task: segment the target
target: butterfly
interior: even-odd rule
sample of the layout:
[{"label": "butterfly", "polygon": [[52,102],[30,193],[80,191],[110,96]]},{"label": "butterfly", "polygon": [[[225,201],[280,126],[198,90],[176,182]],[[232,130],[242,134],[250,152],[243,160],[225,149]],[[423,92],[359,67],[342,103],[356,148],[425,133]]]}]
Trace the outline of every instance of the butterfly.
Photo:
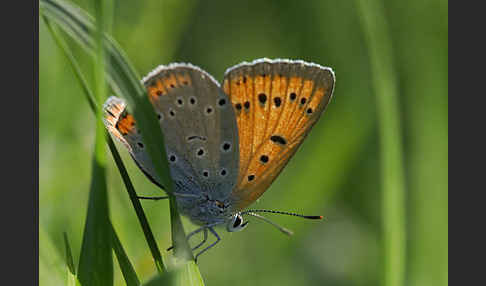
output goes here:
[{"label": "butterfly", "polygon": [[[331,68],[298,60],[269,59],[263,58],[249,63],[244,62],[230,68],[225,72],[222,86],[208,73],[191,64],[176,63],[157,67],[142,80],[157,116],[165,141],[165,147],[179,211],[201,227],[188,234],[188,239],[195,234],[204,231],[204,240],[192,249],[197,250],[206,242],[209,230],[217,240],[198,253],[196,258],[221,240],[215,229],[216,226],[224,225],[229,232],[241,231],[249,224],[243,220],[243,215],[249,215],[267,221],[289,235],[290,231],[257,214],[263,212],[286,214],[312,219],[321,219],[321,216],[307,216],[286,212],[266,210],[244,210],[266,191],[298,149],[331,100],[335,83],[335,75]],[[140,169],[153,183],[163,188],[148,154],[133,116],[128,112],[126,104],[121,98],[111,96],[104,105],[104,122],[109,133],[124,145]],[[147,199],[159,199],[168,197],[139,197]]]}]

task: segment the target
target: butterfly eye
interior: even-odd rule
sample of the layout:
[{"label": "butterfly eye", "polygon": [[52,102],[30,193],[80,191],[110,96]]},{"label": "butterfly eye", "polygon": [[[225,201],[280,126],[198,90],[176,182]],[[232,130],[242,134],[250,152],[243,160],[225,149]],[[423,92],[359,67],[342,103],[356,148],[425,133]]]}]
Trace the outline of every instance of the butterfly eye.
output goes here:
[{"label": "butterfly eye", "polygon": [[231,220],[228,221],[227,228],[228,232],[235,232],[243,230],[247,225],[249,223],[243,221],[243,217],[239,214],[236,214],[232,216]]}]

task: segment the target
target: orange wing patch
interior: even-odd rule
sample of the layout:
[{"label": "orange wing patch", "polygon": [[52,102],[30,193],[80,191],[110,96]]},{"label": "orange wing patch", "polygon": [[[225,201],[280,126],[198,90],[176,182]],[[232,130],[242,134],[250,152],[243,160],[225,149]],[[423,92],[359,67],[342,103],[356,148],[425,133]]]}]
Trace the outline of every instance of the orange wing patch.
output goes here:
[{"label": "orange wing patch", "polygon": [[159,78],[157,77],[151,80],[147,85],[147,89],[150,101],[154,105],[157,101],[159,96],[167,95],[170,90],[171,89],[183,86],[187,86],[192,85],[191,77],[186,73],[181,74],[170,74],[170,76],[165,78]]},{"label": "orange wing patch", "polygon": [[[249,136],[240,137],[239,142],[239,147],[240,159],[239,163],[240,169],[245,169],[248,165],[252,151],[253,141],[253,135],[254,131],[253,127],[255,102],[251,96],[254,92],[254,85],[256,82],[251,75],[245,76],[237,76],[229,81],[226,81],[223,85],[226,93],[229,94],[230,89],[234,96],[230,97],[236,112],[237,122],[239,134],[246,134]],[[237,180],[239,182],[242,178],[243,173],[239,171],[239,176]]]},{"label": "orange wing patch", "polygon": [[311,120],[314,118],[313,114],[317,112],[323,112],[319,109],[324,109],[328,102],[331,96],[326,96],[326,91],[322,88],[318,88],[314,93],[307,104],[303,105],[302,111],[303,115],[298,119],[297,124],[293,130],[291,137],[291,140],[295,141],[298,137],[303,135],[305,130],[310,126],[308,125],[314,123],[315,120]]},{"label": "orange wing patch", "polygon": [[223,85],[224,90],[230,97],[236,112],[239,138],[240,156],[240,166],[237,184],[232,193],[235,210],[242,210],[261,196],[276,178],[298,148],[327,105],[332,95],[334,84],[334,73],[329,69],[313,64],[307,64],[300,61],[263,61],[252,64],[244,64],[231,70],[225,74]]},{"label": "orange wing patch", "polygon": [[130,143],[132,139],[139,136],[137,133],[136,124],[134,117],[126,111],[126,105],[124,101],[119,98],[112,96],[106,102],[103,108],[104,112],[104,118],[103,118],[105,125],[108,130],[117,140],[125,145],[130,152],[133,152],[133,149]]},{"label": "orange wing patch", "polygon": [[121,132],[121,134],[126,135],[134,131],[135,122],[134,117],[130,114],[125,114],[121,116],[116,125],[117,130]]},{"label": "orange wing patch", "polygon": [[148,87],[148,92],[149,98],[152,103],[158,98],[158,96],[166,95],[167,93],[167,91],[161,81],[157,79],[158,80],[154,80]]}]

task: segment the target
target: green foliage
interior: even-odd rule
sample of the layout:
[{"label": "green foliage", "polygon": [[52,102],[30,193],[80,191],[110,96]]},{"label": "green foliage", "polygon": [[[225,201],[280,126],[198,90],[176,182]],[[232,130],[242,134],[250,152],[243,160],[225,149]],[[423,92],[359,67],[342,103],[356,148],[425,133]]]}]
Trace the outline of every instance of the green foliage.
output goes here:
[{"label": "green foliage", "polygon": [[127,286],[136,286],[141,284],[132,265],[113,227],[111,225],[112,237],[112,246],[118,261],[119,265]]},{"label": "green foliage", "polygon": [[105,171],[105,164],[103,161],[104,151],[98,148],[104,148],[105,139],[104,138],[105,133],[103,127],[98,124],[96,128],[97,132],[95,148],[95,155],[93,159],[92,174],[88,211],[84,230],[83,241],[79,263],[78,276],[82,285],[113,285],[113,271],[111,249],[111,235],[109,219],[108,202]]},{"label": "green foliage", "polygon": [[404,285],[406,260],[405,243],[406,238],[405,219],[405,194],[403,161],[402,132],[399,113],[398,95],[395,70],[392,58],[392,49],[385,18],[383,4],[376,0],[368,1],[356,0],[369,52],[374,92],[376,97],[380,140],[380,146],[382,202],[381,201],[383,218],[382,223],[383,232],[384,272],[383,285],[392,285],[399,286]]},{"label": "green foliage", "polygon": [[[110,137],[106,137],[110,150],[117,166],[126,188],[130,199],[135,210],[146,239],[148,245],[150,249],[156,265],[156,267],[159,272],[163,272],[165,266],[164,266],[160,252],[141,205],[138,199],[135,190],[120,156],[113,142]],[[56,28],[51,25],[48,19],[44,17],[45,22],[56,42],[66,56],[70,63],[76,77],[81,86],[85,96],[93,113],[97,114],[100,110],[100,105],[95,102],[94,96],[87,84],[85,77],[84,77],[76,60],[64,41],[58,33]]]},{"label": "green foliage", "polygon": [[[114,285],[142,282],[150,285],[183,284],[193,276],[198,284],[201,276],[212,285],[390,285],[393,281],[414,285],[447,286],[448,262],[447,192],[448,160],[448,59],[448,9],[446,0],[418,1],[378,0],[370,1],[264,1],[252,0],[236,4],[231,1],[164,1],[148,0],[144,1],[117,1],[112,12],[113,24],[105,26],[113,37],[105,34],[104,43],[109,89],[125,99],[139,121],[146,121],[145,130],[152,130],[154,115],[150,113],[137,70],[145,74],[158,65],[173,62],[190,62],[203,68],[221,80],[225,69],[240,62],[262,57],[302,59],[333,67],[337,78],[335,95],[326,112],[281,175],[253,208],[266,208],[325,215],[327,222],[318,223],[276,216],[271,219],[295,231],[292,237],[284,236],[254,219],[244,232],[228,234],[221,230],[222,242],[199,259],[197,268],[193,262],[185,238],[176,243],[175,253],[181,258],[172,261],[170,252],[159,252],[184,235],[181,225],[193,229],[192,225],[165,202],[146,201],[143,206],[136,198],[135,186],[140,195],[163,196],[139,171],[125,150],[118,153],[110,137],[106,137],[116,165],[107,160],[106,169],[111,221],[123,245],[120,249],[111,241],[119,267],[114,267]],[[85,218],[89,201],[88,189],[93,170],[91,156],[94,152],[96,124],[85,97],[94,99],[98,76],[95,72],[96,43],[94,17],[98,11],[91,0],[75,0],[76,5],[69,2],[40,0],[41,13],[69,36],[62,49],[67,58],[56,47],[56,36],[40,21],[40,71],[39,75],[40,129],[40,204],[39,265],[41,285],[58,285],[70,278],[74,286],[76,277],[63,260],[67,245],[60,233],[68,232],[73,264],[79,264]],[[161,160],[157,170],[167,176],[160,132],[147,131],[155,138],[143,138],[156,143],[151,154]],[[127,280],[130,270],[137,279]],[[201,237],[194,237],[190,242],[193,246]],[[99,109],[95,100],[91,101],[95,111]]]},{"label": "green foliage", "polygon": [[[86,221],[83,236],[83,240],[78,269],[78,279],[82,285],[102,286],[113,285],[113,266],[111,246],[112,239],[109,214],[106,173],[105,131],[102,121],[101,112],[96,113],[95,132],[96,132],[90,191]],[[96,48],[96,63],[94,67],[95,81],[95,99],[100,107],[106,97],[106,86],[104,73],[105,67],[105,58],[103,48]],[[106,17],[106,11],[104,5],[98,5],[96,21],[97,25],[96,41],[100,47],[106,24],[105,21],[109,21]],[[100,0],[94,3],[100,4]]]},{"label": "green foliage", "polygon": [[63,236],[65,245],[66,257],[66,264],[69,270],[69,271],[72,275],[76,275],[76,272],[72,255],[72,252],[69,243],[68,238],[66,233],[64,231]]},{"label": "green foliage", "polygon": [[[86,230],[80,261],[80,279],[84,285],[107,285],[112,284],[112,273],[111,256],[108,263],[107,258],[102,255],[107,251],[99,251],[100,248],[110,250],[109,245],[96,244],[97,240],[113,239],[114,248],[127,284],[132,285],[140,284],[135,273],[112,226],[105,223],[109,220],[107,211],[106,198],[98,197],[90,201]],[[105,35],[96,31],[103,31],[104,22],[97,20],[98,26],[95,31],[87,18],[81,20],[83,13],[70,13],[77,10],[65,3],[53,1],[44,1],[44,11],[51,11],[45,14],[67,30],[73,29],[85,31],[85,34],[77,39],[92,42],[93,36],[97,35],[97,43],[94,47],[97,52],[96,78],[104,78],[105,74],[104,58],[105,48],[104,43]],[[97,117],[97,136],[95,148],[95,166],[93,176],[94,191],[100,186],[106,192],[103,169],[98,166],[104,164],[104,153],[100,148],[105,145],[102,137],[106,135],[102,125],[101,114],[97,108],[103,104],[104,80],[97,81],[98,101],[94,102],[92,93],[87,85],[76,61],[54,29],[47,23],[58,44],[64,51],[70,61],[80,83],[91,106],[95,108],[95,113]],[[186,240],[175,202],[171,200],[172,204],[171,213],[174,223],[172,228],[174,240],[175,255],[187,264],[190,274],[200,275],[195,265],[187,262],[193,258],[191,250]],[[106,70],[112,70],[115,78],[120,74],[128,77],[135,74],[116,47],[111,50],[107,49],[109,61],[108,66],[114,65],[123,66],[124,70],[106,68]],[[146,230],[146,235],[157,265],[157,269],[161,272],[164,266],[150,230],[143,215],[143,210],[140,215],[142,227]],[[142,107],[139,112],[134,111],[137,120],[153,112],[144,91],[142,97],[132,104],[136,108],[145,105],[145,111]],[[171,186],[165,155],[155,147],[156,153],[162,153],[162,160],[158,160],[159,166],[165,166],[159,169],[159,174],[167,186]],[[117,152],[112,152],[123,176],[132,198],[137,201],[135,193]],[[153,146],[163,146],[162,135],[153,139],[145,139]],[[144,119],[156,126],[155,130],[145,129],[143,122],[141,129],[161,134],[158,124],[154,124],[155,116],[151,119]],[[104,263],[105,269],[101,268],[103,272],[94,271],[88,266],[98,263]],[[103,5],[98,2],[97,11],[103,11]],[[125,85],[116,81],[112,84],[116,87]],[[69,19],[76,24],[68,25],[66,19]],[[107,228],[112,231],[112,236],[106,234]],[[106,213],[106,220],[97,213],[105,214],[104,209]],[[99,226],[105,226],[103,232],[99,231]],[[202,278],[198,278],[198,285],[202,285]],[[98,19],[103,17],[103,13],[99,12]],[[95,192],[91,193],[99,194],[104,192],[99,191]],[[104,202],[106,205],[95,205]],[[137,87],[128,86],[133,90]],[[70,33],[76,38],[76,33]],[[132,83],[136,82],[132,77]],[[110,144],[112,151],[114,146]],[[84,46],[89,49],[93,47]],[[142,114],[137,117],[137,113]]]},{"label": "green foliage", "polygon": [[73,260],[72,253],[68,238],[66,233],[64,231],[63,235],[65,247],[65,262],[68,269],[67,285],[72,286],[77,285],[78,281],[76,277],[76,271]]}]

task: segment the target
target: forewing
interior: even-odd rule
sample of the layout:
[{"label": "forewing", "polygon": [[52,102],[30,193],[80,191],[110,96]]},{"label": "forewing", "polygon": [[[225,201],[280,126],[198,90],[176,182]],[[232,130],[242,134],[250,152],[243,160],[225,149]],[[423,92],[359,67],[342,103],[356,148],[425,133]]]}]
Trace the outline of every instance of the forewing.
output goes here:
[{"label": "forewing", "polygon": [[224,91],[229,95],[236,113],[236,118],[238,129],[240,153],[239,173],[237,184],[232,193],[235,210],[242,210],[262,195],[282,170],[304,139],[325,109],[332,96],[335,80],[333,71],[329,68],[301,61],[279,60],[271,60],[263,59],[248,63],[243,63],[227,70],[225,74],[223,85]]}]

